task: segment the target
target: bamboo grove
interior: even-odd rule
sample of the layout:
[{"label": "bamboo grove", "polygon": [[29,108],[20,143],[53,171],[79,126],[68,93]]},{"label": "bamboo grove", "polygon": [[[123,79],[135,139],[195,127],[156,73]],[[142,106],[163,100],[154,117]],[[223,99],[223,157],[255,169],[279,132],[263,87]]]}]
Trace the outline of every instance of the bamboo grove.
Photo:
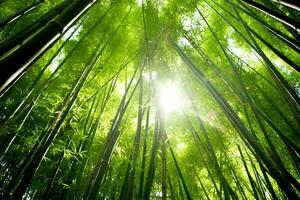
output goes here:
[{"label": "bamboo grove", "polygon": [[239,200],[260,199],[265,200],[300,199],[300,18],[300,6],[297,1],[253,0],[125,0],[119,1],[101,0],[0,0],[0,199],[146,199],[230,199]]}]

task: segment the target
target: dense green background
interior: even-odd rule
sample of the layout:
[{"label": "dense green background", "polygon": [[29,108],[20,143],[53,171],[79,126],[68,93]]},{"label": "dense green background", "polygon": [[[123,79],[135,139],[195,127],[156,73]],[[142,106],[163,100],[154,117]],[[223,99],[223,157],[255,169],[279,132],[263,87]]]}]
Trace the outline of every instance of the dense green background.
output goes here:
[{"label": "dense green background", "polygon": [[[49,50],[18,81],[0,100],[0,194],[6,194],[11,185],[11,195],[25,188],[24,199],[148,199],[164,199],[163,187],[166,182],[166,194],[169,199],[286,199],[293,193],[299,196],[300,162],[299,109],[300,75],[291,65],[300,66],[300,58],[297,52],[269,31],[259,22],[235,6],[242,7],[272,27],[293,38],[292,32],[281,23],[239,1],[209,0],[194,1],[170,1],[156,0],[136,1],[125,0],[121,1],[99,1]],[[31,11],[0,29],[0,42],[14,37],[61,1],[55,0],[45,0]],[[0,22],[37,1],[0,0]],[[176,86],[181,104],[171,111],[160,105],[161,97],[168,85]],[[274,8],[296,20],[300,18],[299,12],[273,3]],[[41,165],[35,165],[33,155],[37,152],[43,152]],[[23,184],[31,168],[36,170],[28,185]],[[293,192],[287,192],[283,185],[291,186]],[[289,87],[297,95],[293,98],[288,91]],[[266,0],[260,3],[270,6],[270,2]],[[277,54],[266,43],[278,50]],[[282,57],[291,60],[289,65]],[[83,70],[91,70],[90,74]],[[48,144],[40,143],[47,140]],[[103,169],[103,174],[97,172]]]}]

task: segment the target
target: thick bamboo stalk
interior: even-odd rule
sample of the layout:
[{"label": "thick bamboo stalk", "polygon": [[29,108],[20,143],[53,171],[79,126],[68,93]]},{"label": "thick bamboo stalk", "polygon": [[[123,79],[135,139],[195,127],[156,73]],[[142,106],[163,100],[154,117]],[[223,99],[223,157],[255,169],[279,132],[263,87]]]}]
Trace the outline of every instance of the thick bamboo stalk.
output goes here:
[{"label": "thick bamboo stalk", "polygon": [[24,15],[36,8],[38,6],[46,0],[41,0],[39,1],[38,1],[29,6],[30,7],[25,8],[10,16],[6,19],[0,22],[0,29],[9,24],[16,21],[16,20],[20,18]]},{"label": "thick bamboo stalk", "polygon": [[[259,17],[253,13],[248,11],[245,9],[237,5],[236,4],[236,8],[237,8],[258,22],[268,30],[274,35],[283,41],[287,44],[293,49],[298,52],[300,47],[300,42],[297,40],[287,35],[280,30],[270,25],[263,20]],[[218,6],[220,8],[223,10],[235,19],[238,20],[235,16],[215,2]]]},{"label": "thick bamboo stalk", "polygon": [[25,42],[22,46],[18,48],[14,51],[5,55],[2,58],[0,62],[1,75],[0,76],[0,95],[6,91],[14,82],[19,79],[29,67],[41,56],[61,37],[63,33],[69,29],[82,15],[85,12],[97,1],[93,0],[85,1],[75,0],[59,15],[55,19],[51,20],[48,24],[35,34],[32,38]]},{"label": "thick bamboo stalk", "polygon": [[23,30],[17,33],[13,36],[8,38],[4,41],[0,43],[0,57],[2,60],[3,55],[7,54],[8,53],[17,47],[22,45],[29,37],[35,33],[36,33],[49,22],[59,15],[63,10],[67,8],[72,1],[70,0],[65,0],[60,4],[55,7],[44,15],[38,20],[31,25],[30,27]]},{"label": "thick bamboo stalk", "polygon": [[300,22],[293,19],[287,16],[275,11],[274,10],[267,7],[252,0],[242,0],[254,8],[265,13],[269,16],[275,19],[292,28],[298,31],[300,31]]},{"label": "thick bamboo stalk", "polygon": [[294,9],[300,11],[300,3],[293,0],[272,0],[286,6]]},{"label": "thick bamboo stalk", "polygon": [[[110,6],[106,11],[89,29],[80,39],[76,44],[70,51],[66,57],[61,61],[59,65],[51,75],[40,87],[36,88],[34,87],[40,79],[44,72],[49,66],[51,62],[64,46],[67,43],[68,39],[63,43],[59,49],[55,54],[48,62],[41,71],[36,78],[33,84],[29,88],[28,94],[24,97],[22,101],[13,112],[7,120],[1,127],[0,135],[6,131],[10,126],[12,124],[25,114],[28,116],[33,108],[36,102],[44,91],[48,88],[48,86],[62,74],[65,74],[68,69],[63,70],[58,76],[57,73],[60,69],[71,56],[75,50],[77,50],[87,36],[101,23],[103,19],[111,8]],[[82,21],[81,21],[76,28],[68,38],[72,37],[72,35],[76,32],[77,28],[79,28]],[[98,89],[98,92],[106,85],[105,83],[103,86]],[[120,73],[116,73],[112,78],[118,75]],[[22,124],[19,127],[19,129],[26,119],[25,117]],[[124,69],[131,59],[125,66],[120,69]],[[3,142],[7,142],[9,140],[3,140]],[[6,145],[0,145],[4,147]],[[102,39],[105,37],[103,35]],[[110,79],[107,83],[111,80]]]},{"label": "thick bamboo stalk", "polygon": [[[9,117],[1,127],[0,135],[4,135],[3,134],[10,126],[12,124],[17,121],[18,118],[22,117],[25,112],[26,114],[24,118],[23,117],[22,123],[18,126],[18,130],[21,129],[27,118],[31,112],[34,106],[36,101],[40,98],[40,94],[36,94],[35,97],[30,99],[29,97],[33,92],[38,82],[41,78],[43,74],[50,65],[55,58],[61,51],[64,47],[68,40],[70,38],[73,36],[80,26],[81,22],[63,43],[60,47],[39,73],[34,81],[28,89],[29,92],[27,94],[17,106],[9,116]],[[0,142],[0,152],[2,152],[4,148],[6,148],[2,156],[4,156],[7,151],[15,138],[14,136],[12,139],[4,139],[4,140]],[[4,143],[2,142],[7,142],[10,144],[8,145],[2,144]],[[17,112],[21,109],[22,109],[18,115]],[[30,103],[29,101],[28,103],[29,99],[31,100]]]},{"label": "thick bamboo stalk", "polygon": [[101,44],[102,44],[102,39],[95,48],[88,62],[82,71],[82,72],[74,84],[71,91],[69,93],[65,98],[60,111],[54,119],[50,128],[46,132],[39,142],[37,142],[28,162],[27,163],[24,161],[20,168],[21,173],[16,175],[15,179],[21,181],[14,187],[15,181],[11,181],[10,185],[7,188],[5,194],[4,192],[4,197],[9,198],[11,191],[15,188],[11,198],[16,199],[20,198],[25,192],[32,178],[41,164],[43,158],[48,151],[50,146],[52,142],[56,137],[59,132],[68,113],[70,111],[74,104],[80,91],[95,65],[95,64],[101,55],[103,51],[98,52]]}]

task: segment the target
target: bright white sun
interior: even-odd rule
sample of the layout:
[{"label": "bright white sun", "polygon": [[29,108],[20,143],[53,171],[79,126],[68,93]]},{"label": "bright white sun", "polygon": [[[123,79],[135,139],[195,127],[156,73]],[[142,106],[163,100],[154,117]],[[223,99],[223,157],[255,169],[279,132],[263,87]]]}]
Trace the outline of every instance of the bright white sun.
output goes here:
[{"label": "bright white sun", "polygon": [[165,113],[169,113],[176,110],[180,110],[182,107],[183,106],[182,99],[179,92],[177,87],[176,84],[169,84],[165,86],[162,86],[159,90],[159,102],[160,106],[164,111]]}]

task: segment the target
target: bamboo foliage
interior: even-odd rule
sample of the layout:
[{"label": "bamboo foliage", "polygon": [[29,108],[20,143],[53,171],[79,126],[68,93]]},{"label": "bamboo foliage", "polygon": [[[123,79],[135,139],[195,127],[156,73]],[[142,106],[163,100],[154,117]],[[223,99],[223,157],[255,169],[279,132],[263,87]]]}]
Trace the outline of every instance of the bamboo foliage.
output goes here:
[{"label": "bamboo foliage", "polygon": [[[230,106],[223,98],[219,93],[203,75],[198,69],[191,61],[182,51],[177,45],[173,43],[177,51],[184,60],[191,68],[191,70],[195,73],[197,73],[198,78],[199,76],[199,81],[201,81],[208,89],[222,108],[234,126],[245,139],[251,146],[255,152],[259,152],[258,156],[262,159],[262,161],[268,166],[269,164],[269,169],[274,178],[278,178],[280,183],[281,182],[285,182],[285,184],[288,184],[285,179],[285,178],[278,176],[279,173],[274,171],[279,170],[277,166],[275,165],[274,161],[270,159],[266,152],[254,135],[249,132],[249,131],[243,124],[240,120],[238,116],[233,113],[235,113]],[[287,195],[291,197],[296,198],[297,196],[290,185],[280,185],[285,188],[286,192]]]},{"label": "bamboo foliage", "polygon": [[150,0],[134,1],[97,1],[65,0],[18,2],[3,0],[0,4],[0,11],[4,11],[0,19],[0,71],[0,199],[206,199],[274,199],[299,199],[300,185],[300,143],[299,58],[300,49],[299,32],[299,8],[296,2],[284,1],[221,0],[162,1]]}]

